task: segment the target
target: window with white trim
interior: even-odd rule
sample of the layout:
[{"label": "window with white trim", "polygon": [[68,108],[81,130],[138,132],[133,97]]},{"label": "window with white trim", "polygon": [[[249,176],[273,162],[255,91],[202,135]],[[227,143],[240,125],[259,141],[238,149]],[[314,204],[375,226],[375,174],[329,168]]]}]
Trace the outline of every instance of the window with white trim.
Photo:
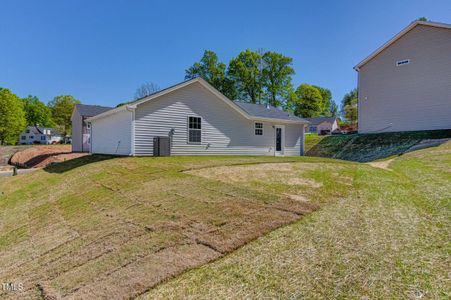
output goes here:
[{"label": "window with white trim", "polygon": [[199,117],[188,117],[188,143],[200,144],[201,142],[201,118]]},{"label": "window with white trim", "polygon": [[41,141],[45,141],[46,140],[46,136],[41,136]]},{"label": "window with white trim", "polygon": [[255,125],[255,135],[263,135],[263,123],[256,122]]}]

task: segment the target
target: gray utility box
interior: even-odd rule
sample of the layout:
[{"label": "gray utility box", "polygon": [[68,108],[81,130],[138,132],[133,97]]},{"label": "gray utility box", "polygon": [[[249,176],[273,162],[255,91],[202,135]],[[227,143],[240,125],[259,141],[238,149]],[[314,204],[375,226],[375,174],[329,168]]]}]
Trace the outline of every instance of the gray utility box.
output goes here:
[{"label": "gray utility box", "polygon": [[153,138],[153,152],[154,156],[169,156],[171,155],[170,150],[170,138],[166,136],[158,136]]}]

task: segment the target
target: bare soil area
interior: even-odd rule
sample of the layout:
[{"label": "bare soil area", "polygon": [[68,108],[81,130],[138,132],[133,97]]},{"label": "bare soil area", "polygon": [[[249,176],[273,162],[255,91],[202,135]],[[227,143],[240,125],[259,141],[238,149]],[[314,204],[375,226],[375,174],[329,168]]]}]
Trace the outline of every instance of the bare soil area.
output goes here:
[{"label": "bare soil area", "polygon": [[72,159],[77,158],[88,155],[87,153],[71,153],[71,145],[57,145],[41,146],[37,145],[17,152],[13,154],[11,158],[10,163],[19,167],[26,168],[35,168],[44,167],[52,163],[57,162],[61,162]]}]

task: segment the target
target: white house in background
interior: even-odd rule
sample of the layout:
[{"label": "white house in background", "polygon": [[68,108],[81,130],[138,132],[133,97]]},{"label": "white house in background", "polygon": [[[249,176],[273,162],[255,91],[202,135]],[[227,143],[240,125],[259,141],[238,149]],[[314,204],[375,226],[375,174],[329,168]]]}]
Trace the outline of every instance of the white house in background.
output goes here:
[{"label": "white house in background", "polygon": [[305,118],[306,120],[310,122],[310,124],[306,127],[305,132],[307,133],[328,134],[329,134],[338,129],[339,129],[338,121],[338,117],[318,117],[314,118]]},{"label": "white house in background", "polygon": [[106,107],[95,105],[91,105],[77,104],[74,108],[71,118],[72,126],[72,152],[89,152],[90,148],[90,134],[89,125],[86,121],[87,118],[92,117],[109,110],[114,109],[110,107]]},{"label": "white house in background", "polygon": [[61,142],[63,139],[63,137],[57,133],[55,129],[35,126],[27,126],[25,130],[20,134],[19,139],[19,144],[55,144]]},{"label": "white house in background", "polygon": [[358,74],[358,92],[359,96],[358,113],[358,131],[363,133],[447,129],[451,128],[451,24],[417,21],[411,24],[361,62],[354,67]]},{"label": "white house in background", "polygon": [[87,119],[91,126],[91,153],[138,156],[167,155],[283,155],[298,156],[303,154],[304,144],[304,127],[307,121],[273,107],[231,101],[200,77],[181,83],[126,105],[102,113]]}]

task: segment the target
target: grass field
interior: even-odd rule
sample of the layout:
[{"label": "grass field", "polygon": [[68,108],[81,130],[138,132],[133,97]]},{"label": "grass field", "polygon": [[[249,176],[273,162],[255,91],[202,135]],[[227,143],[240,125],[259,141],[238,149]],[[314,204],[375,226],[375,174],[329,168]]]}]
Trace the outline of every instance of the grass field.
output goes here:
[{"label": "grass field", "polygon": [[[387,170],[360,164],[351,164],[340,165],[342,171],[347,170],[351,185],[347,187],[348,193],[341,193],[332,200],[330,194],[326,196],[328,205],[293,224],[274,231],[215,262],[189,272],[150,291],[141,298],[216,299],[283,298],[330,299],[398,299],[402,298],[421,299],[449,299],[451,294],[450,278],[451,188],[451,143],[437,147],[410,153],[394,160]],[[310,175],[314,178],[336,177],[334,173],[327,175],[321,167],[311,171]],[[249,182],[244,180],[237,186],[249,186]],[[213,178],[220,178],[213,172]]]},{"label": "grass field", "polygon": [[[205,264],[276,228],[294,221],[346,192],[345,186],[326,177],[318,178],[319,174],[328,168],[341,176],[343,184],[349,171],[340,162],[323,159],[293,158],[219,157],[119,158],[92,156],[61,163],[33,173],[0,180],[0,282],[19,282],[25,285],[21,297],[69,297],[76,298],[116,296],[120,298],[132,297],[143,293],[163,280],[190,268]],[[224,178],[234,178],[238,167],[241,178],[250,180],[248,185],[237,186],[228,181],[212,179],[196,173],[202,168],[216,166],[224,167]],[[0,291],[0,298],[9,296],[13,298],[18,295]],[[227,170],[227,165],[240,165]],[[293,161],[293,164],[274,164]],[[258,165],[259,174],[253,173]]]},{"label": "grass field", "polygon": [[[22,298],[105,298],[112,295],[118,298],[243,298],[264,297],[389,298],[426,296],[432,298],[449,297],[450,208],[451,188],[450,184],[451,146],[447,145],[410,153],[394,160],[387,170],[353,162],[311,157],[180,157],[158,158],[116,158],[104,156],[85,157],[51,166],[27,175],[0,179],[0,282],[23,283]],[[17,298],[17,292],[0,291],[0,298]],[[192,268],[175,279],[170,279]]]},{"label": "grass field", "polygon": [[305,142],[304,151],[307,153],[316,145],[323,139],[329,136],[324,135],[312,134],[305,134]]},{"label": "grass field", "polygon": [[339,159],[362,162],[366,162],[402,154],[410,148],[424,140],[439,139],[447,139],[451,138],[451,130],[437,130],[435,131],[401,132],[387,133],[339,135],[323,136],[311,135],[306,135],[305,147],[306,155],[311,156],[334,158]]}]

